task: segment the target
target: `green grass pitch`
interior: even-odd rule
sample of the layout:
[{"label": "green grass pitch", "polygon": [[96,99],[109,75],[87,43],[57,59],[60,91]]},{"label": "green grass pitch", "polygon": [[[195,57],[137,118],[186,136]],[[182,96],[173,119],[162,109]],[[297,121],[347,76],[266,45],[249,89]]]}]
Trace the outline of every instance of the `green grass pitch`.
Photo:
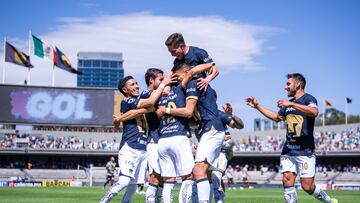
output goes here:
[{"label": "green grass pitch", "polygon": [[[0,188],[0,202],[7,203],[97,203],[105,193],[107,191],[100,187],[91,187],[74,188],[66,187],[55,187],[53,188]],[[230,190],[226,191],[226,203],[276,203],[283,202],[283,193],[282,189],[245,189],[243,190]],[[360,191],[327,191],[327,193],[333,197],[337,198],[340,203],[353,203],[360,202]],[[302,191],[298,191],[299,203],[303,202],[304,203],[320,202]],[[145,202],[145,196],[143,195],[136,194],[133,203],[141,203]],[[118,196],[114,198],[111,202],[121,202],[121,198],[123,193],[122,191]],[[174,202],[177,202],[179,188],[174,189]]]}]

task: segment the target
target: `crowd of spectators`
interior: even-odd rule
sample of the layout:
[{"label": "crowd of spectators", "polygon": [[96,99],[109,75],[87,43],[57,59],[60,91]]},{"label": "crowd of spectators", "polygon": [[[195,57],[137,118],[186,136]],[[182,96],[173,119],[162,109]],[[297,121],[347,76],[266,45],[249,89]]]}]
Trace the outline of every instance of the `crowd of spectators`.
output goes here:
[{"label": "crowd of spectators", "polygon": [[[110,141],[108,140],[94,141],[90,138],[86,139],[82,139],[76,136],[62,137],[54,137],[50,135],[46,136],[40,135],[21,135],[28,140],[27,148],[36,149],[56,149],[87,150],[117,150],[119,146],[119,140],[117,143],[115,137]],[[329,151],[350,150],[360,150],[360,126],[356,129],[351,129],[345,130],[340,133],[337,133],[333,131],[321,132],[315,132],[314,135],[316,150],[325,152]],[[266,137],[250,136],[248,138],[238,139],[234,138],[235,142],[234,141],[233,152],[260,152],[281,151],[286,137],[278,135],[270,135]],[[16,138],[20,136],[13,134],[2,134],[0,137],[0,148],[15,148],[20,146],[16,144]]]},{"label": "crowd of spectators", "polygon": [[[119,142],[116,142],[115,138],[111,141],[106,140],[96,141],[92,141],[91,137],[86,143],[85,139],[81,139],[76,136],[62,137],[58,137],[54,138],[54,137],[50,135],[46,137],[39,135],[30,135],[25,138],[21,138],[23,143],[25,139],[28,144],[24,148],[37,149],[48,149],[53,150],[51,149],[66,150],[118,150],[119,146]],[[0,138],[0,148],[19,148],[16,144],[18,136],[14,134],[7,134],[3,136],[3,139]]]},{"label": "crowd of spectators", "polygon": [[[351,150],[360,150],[360,126],[356,129],[351,129],[345,130],[340,133],[336,133],[335,131],[319,132],[314,132],[314,138],[316,150],[323,151],[328,151]],[[233,149],[236,152],[242,152],[265,151],[281,151],[282,148],[285,141],[285,137],[279,135],[275,136],[273,135],[269,135],[264,139],[257,136],[249,136],[246,140],[245,138],[235,142]]]}]

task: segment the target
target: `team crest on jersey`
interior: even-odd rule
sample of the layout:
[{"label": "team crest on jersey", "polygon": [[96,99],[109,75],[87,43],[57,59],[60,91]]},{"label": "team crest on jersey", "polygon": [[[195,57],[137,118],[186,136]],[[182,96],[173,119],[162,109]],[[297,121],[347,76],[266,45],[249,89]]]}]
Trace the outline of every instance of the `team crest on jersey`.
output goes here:
[{"label": "team crest on jersey", "polygon": [[128,98],[127,97],[126,102],[131,103],[132,103],[136,100],[133,98]]}]

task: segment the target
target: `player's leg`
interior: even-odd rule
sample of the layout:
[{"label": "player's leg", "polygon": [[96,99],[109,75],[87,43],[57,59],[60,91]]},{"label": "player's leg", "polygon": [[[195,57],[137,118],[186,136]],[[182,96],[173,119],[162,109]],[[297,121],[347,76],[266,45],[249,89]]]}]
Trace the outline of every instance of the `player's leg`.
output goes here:
[{"label": "player's leg", "polygon": [[106,179],[106,181],[103,186],[105,190],[106,185],[110,182],[109,176],[107,176]]},{"label": "player's leg", "polygon": [[190,142],[188,138],[184,136],[176,136],[172,139],[174,139],[174,144],[172,147],[172,151],[174,155],[173,158],[176,168],[176,175],[182,177],[182,182],[179,195],[179,203],[188,203],[191,201],[193,189],[194,182],[192,174],[192,171],[194,167],[194,160],[192,152],[192,150]]},{"label": "player's leg", "polygon": [[280,158],[280,171],[283,175],[283,179],[282,179],[284,190],[284,195],[285,203],[297,203],[297,193],[295,187],[294,188],[296,177],[297,172],[296,167],[296,163],[293,157],[284,155],[283,154]]},{"label": "player's leg", "polygon": [[160,175],[155,172],[154,172],[150,174],[149,179],[149,185],[146,192],[146,203],[155,203],[156,201],[156,195],[159,185],[160,181]]},{"label": "player's leg", "polygon": [[172,157],[170,153],[172,151],[171,147],[173,143],[172,142],[171,137],[167,138],[163,138],[159,139],[158,146],[159,163],[160,167],[161,175],[164,181],[164,183],[162,195],[163,202],[166,203],[173,202],[173,197],[172,193],[174,186],[176,178],[176,172],[175,165],[173,162]]},{"label": "player's leg", "polygon": [[142,151],[133,149],[128,146],[124,146],[119,152],[119,158],[118,160],[120,168],[119,177],[118,181],[113,185],[100,201],[101,203],[105,203],[108,202],[122,190],[127,187],[132,179],[135,179],[135,172],[138,167],[140,159],[141,159],[142,155],[144,152]]},{"label": "player's leg", "polygon": [[[151,143],[147,145],[148,158],[148,162],[149,178],[149,187],[147,188],[146,195],[146,202],[149,203],[158,202],[156,201],[157,195],[156,197],[159,186],[161,177],[160,176],[160,169],[158,157],[158,149],[157,144],[153,144]],[[160,198],[157,198],[161,200],[161,192],[160,194]]]},{"label": "player's leg", "polygon": [[163,177],[164,181],[163,193],[162,194],[163,199],[163,203],[172,203],[173,201],[173,189],[176,182],[176,178],[174,177]]},{"label": "player's leg", "polygon": [[137,185],[135,181],[133,179],[129,184],[126,189],[126,191],[122,199],[122,203],[128,203],[132,202],[132,200],[137,189]]},{"label": "player's leg", "polygon": [[315,178],[314,180],[315,175],[315,171],[316,159],[314,155],[310,156],[299,156],[296,158],[298,165],[300,173],[300,177],[301,185],[304,191],[318,199],[324,202],[331,203],[333,202],[329,195],[326,194],[320,187],[315,185]]},{"label": "player's leg", "polygon": [[212,201],[214,194],[214,187],[212,177],[212,171],[216,169],[212,169],[210,166],[210,168],[207,172],[207,177],[209,181],[210,189],[209,202],[213,202]]},{"label": "player's leg", "polygon": [[224,132],[219,132],[215,130],[210,130],[202,135],[197,149],[194,168],[193,173],[196,180],[198,191],[199,202],[203,203],[209,202],[210,192],[210,184],[208,179],[207,172],[212,164],[215,168],[215,160],[219,157],[221,145],[223,141],[224,137]]},{"label": "player's leg", "polygon": [[216,203],[221,202],[223,202],[225,197],[225,194],[221,183],[223,174],[222,172],[217,170],[213,170],[212,173],[212,179],[214,190],[214,198]]}]

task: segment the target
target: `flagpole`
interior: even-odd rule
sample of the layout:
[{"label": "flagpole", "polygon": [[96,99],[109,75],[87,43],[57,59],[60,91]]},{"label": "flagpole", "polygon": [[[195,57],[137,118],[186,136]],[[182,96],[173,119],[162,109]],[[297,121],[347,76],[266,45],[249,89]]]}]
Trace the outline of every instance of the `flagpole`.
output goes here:
[{"label": "flagpole", "polygon": [[[28,44],[29,42],[29,46],[28,53],[29,57],[31,57],[31,30],[29,30],[29,40]],[[30,74],[30,67],[28,67],[27,82],[27,83],[29,86],[31,81],[30,80],[31,75]]]},{"label": "flagpole", "polygon": [[346,96],[345,99],[345,125],[349,124],[348,123],[348,116],[347,118],[348,114],[348,104]]},{"label": "flagpole", "polygon": [[322,122],[322,126],[325,126],[325,99],[323,102],[323,109]]},{"label": "flagpole", "polygon": [[4,58],[3,65],[3,69],[2,73],[3,71],[2,78],[2,83],[5,84],[5,67],[6,61],[5,63],[6,57],[6,37],[4,37]]},{"label": "flagpole", "polygon": [[55,85],[55,66],[53,63],[52,77],[52,87],[56,86]]}]

